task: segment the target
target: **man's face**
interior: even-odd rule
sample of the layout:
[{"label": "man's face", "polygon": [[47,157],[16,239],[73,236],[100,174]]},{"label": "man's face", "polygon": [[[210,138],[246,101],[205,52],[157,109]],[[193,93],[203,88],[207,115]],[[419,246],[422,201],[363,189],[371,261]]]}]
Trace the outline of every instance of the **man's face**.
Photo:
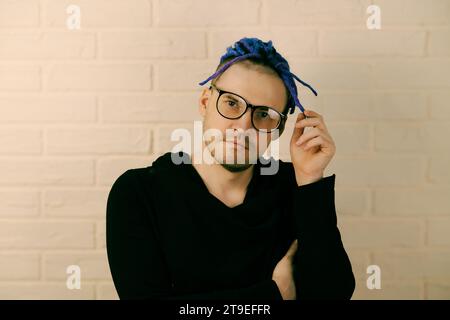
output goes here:
[{"label": "man's face", "polygon": [[[260,132],[253,127],[251,117],[251,108],[247,109],[246,113],[238,119],[228,119],[219,114],[216,108],[216,104],[219,94],[215,89],[204,89],[199,101],[199,111],[203,119],[203,130],[216,129],[221,132],[222,139],[212,139],[204,143],[216,161],[220,163],[229,171],[243,171],[255,163],[255,159],[263,154],[269,146],[272,139],[277,139],[276,134]],[[286,90],[283,82],[277,75],[271,74],[248,68],[239,63],[235,63],[219,76],[214,85],[219,89],[237,94],[242,97],[250,104],[261,106],[269,106],[282,113],[287,101]],[[239,142],[238,146],[233,142]],[[227,136],[227,132],[232,134]]]}]

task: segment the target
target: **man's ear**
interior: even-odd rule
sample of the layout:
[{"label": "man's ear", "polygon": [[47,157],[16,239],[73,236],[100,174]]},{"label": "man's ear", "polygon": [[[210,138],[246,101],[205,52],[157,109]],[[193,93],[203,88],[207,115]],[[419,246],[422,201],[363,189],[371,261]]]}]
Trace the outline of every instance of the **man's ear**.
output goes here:
[{"label": "man's ear", "polygon": [[203,90],[199,99],[199,114],[203,117],[205,117],[206,111],[207,106],[210,98],[211,98],[211,90],[207,88],[203,89]]}]

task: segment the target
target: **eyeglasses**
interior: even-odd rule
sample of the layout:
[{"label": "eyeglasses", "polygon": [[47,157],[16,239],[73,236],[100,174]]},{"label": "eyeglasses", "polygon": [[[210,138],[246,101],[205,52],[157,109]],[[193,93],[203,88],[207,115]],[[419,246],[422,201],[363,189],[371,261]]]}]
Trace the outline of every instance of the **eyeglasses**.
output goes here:
[{"label": "eyeglasses", "polygon": [[228,119],[237,119],[243,116],[246,112],[248,108],[252,108],[251,115],[252,126],[257,130],[269,133],[279,128],[283,124],[287,117],[287,116],[283,114],[271,107],[265,106],[255,106],[249,103],[242,97],[234,93],[222,90],[213,85],[210,85],[209,89],[213,88],[217,90],[219,94],[219,96],[216,102],[216,108],[220,115]]}]

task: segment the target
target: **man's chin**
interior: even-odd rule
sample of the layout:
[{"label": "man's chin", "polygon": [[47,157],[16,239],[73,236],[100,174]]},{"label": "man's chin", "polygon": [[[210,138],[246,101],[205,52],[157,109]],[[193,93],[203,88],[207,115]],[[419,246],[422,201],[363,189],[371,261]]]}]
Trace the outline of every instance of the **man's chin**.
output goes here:
[{"label": "man's chin", "polygon": [[252,164],[240,164],[224,163],[220,163],[222,167],[231,172],[240,172],[245,170],[252,166]]},{"label": "man's chin", "polygon": [[257,163],[257,156],[250,154],[248,150],[237,152],[236,150],[226,149],[218,153],[214,149],[209,151],[211,155],[215,160],[215,161],[226,169],[231,172],[240,172],[245,170]]}]

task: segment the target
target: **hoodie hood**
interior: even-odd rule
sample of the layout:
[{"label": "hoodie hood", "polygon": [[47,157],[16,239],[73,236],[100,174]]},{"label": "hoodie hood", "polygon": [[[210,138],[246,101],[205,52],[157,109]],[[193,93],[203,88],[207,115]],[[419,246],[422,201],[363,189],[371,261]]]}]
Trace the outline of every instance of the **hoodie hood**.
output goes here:
[{"label": "hoodie hood", "polygon": [[160,156],[155,160],[153,162],[151,167],[159,169],[164,168],[170,168],[177,167],[183,164],[189,164],[190,162],[190,155],[182,151],[174,153],[172,152],[167,152],[164,154]]}]

